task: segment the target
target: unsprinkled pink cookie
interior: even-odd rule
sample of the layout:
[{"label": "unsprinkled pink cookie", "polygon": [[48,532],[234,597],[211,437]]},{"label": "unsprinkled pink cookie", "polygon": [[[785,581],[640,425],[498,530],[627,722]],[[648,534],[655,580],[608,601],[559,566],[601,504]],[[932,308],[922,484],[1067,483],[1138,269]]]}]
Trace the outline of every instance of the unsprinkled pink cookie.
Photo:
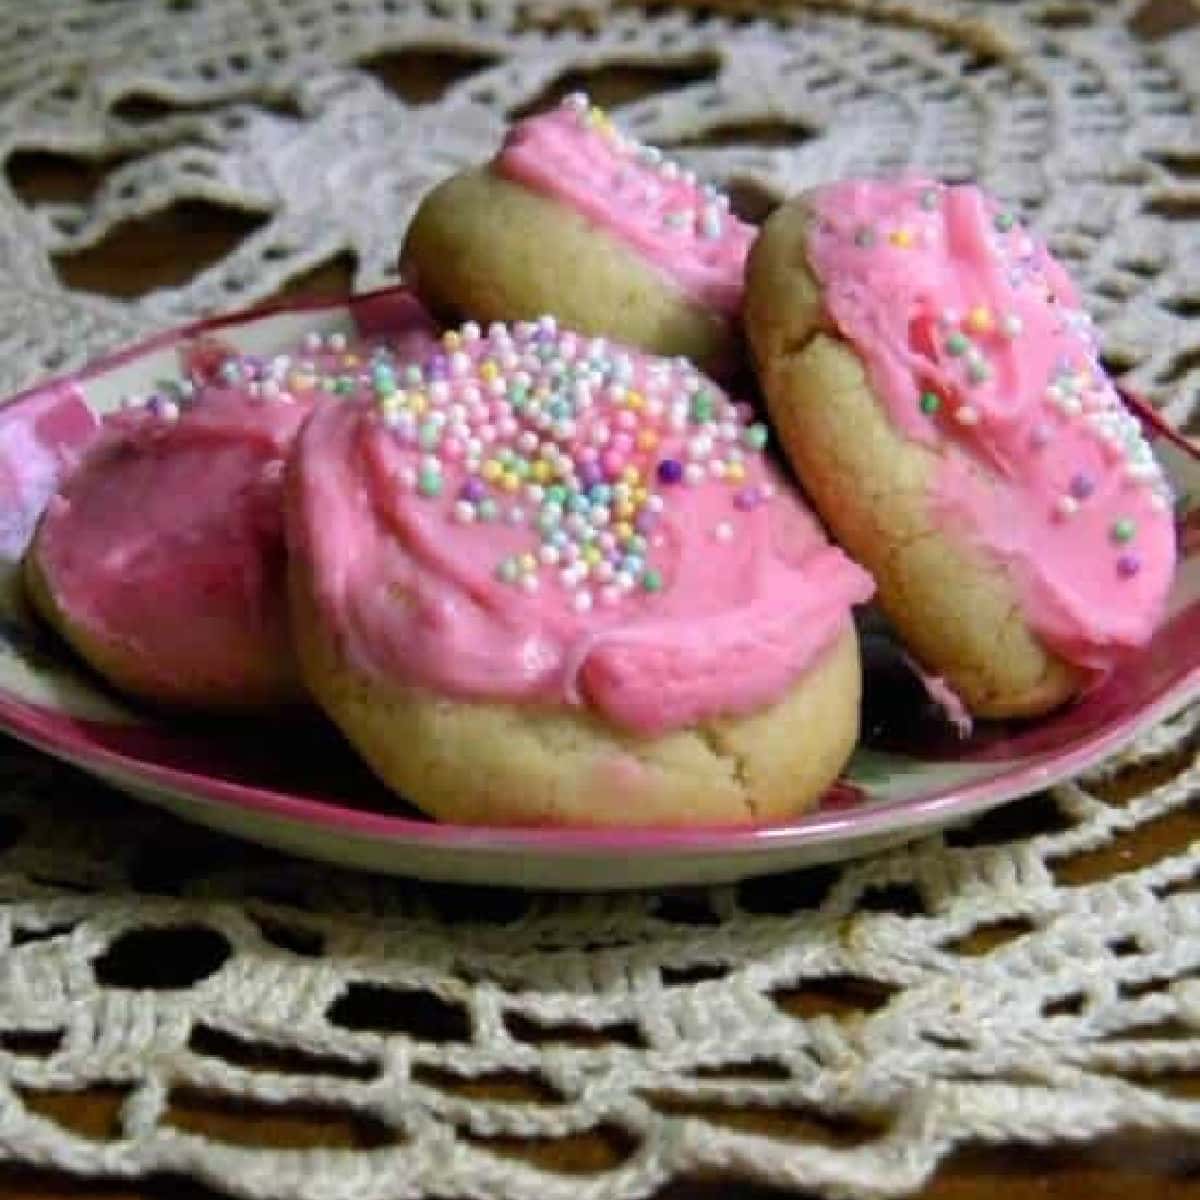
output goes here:
[{"label": "unsprinkled pink cookie", "polygon": [[1148,641],[1163,613],[1176,555],[1169,488],[1151,450],[1102,367],[1092,326],[1066,273],[1014,215],[976,187],[913,180],[847,181],[820,188],[773,214],[750,257],[745,324],[772,415],[804,486],[837,537],[877,578],[880,602],[927,672],[943,680],[977,716],[1035,715],[1080,692]]},{"label": "unsprinkled pink cookie", "polygon": [[763,454],[766,427],[686,362],[648,357],[558,328],[551,318],[481,331],[473,323],[448,334],[421,374],[371,405],[321,406],[305,429],[289,467],[287,513],[296,637],[309,689],[386,782],[433,816],[466,822],[643,825],[747,822],[802,811],[832,782],[856,740],[859,689],[857,646],[849,608],[872,592],[869,578],[834,547]]},{"label": "unsprinkled pink cookie", "polygon": [[295,664],[287,615],[281,498],[284,463],[297,433],[318,399],[372,394],[403,369],[406,351],[429,345],[428,327],[407,320],[401,329],[349,341],[343,334],[312,335],[293,351],[267,358],[237,353],[217,340],[202,340],[185,347],[180,378],[105,418],[99,437],[50,501],[25,561],[26,581],[36,606],[86,661],[119,689],[152,702],[205,710],[248,709],[295,703],[304,698]]},{"label": "unsprinkled pink cookie", "polygon": [[549,311],[566,326],[665,355],[684,355],[711,372],[727,375],[738,361],[738,328],[745,262],[755,230],[731,213],[728,197],[652,147],[641,144],[620,131],[605,112],[574,95],[557,107],[514,124],[491,163],[448,179],[425,198],[408,231],[401,260],[405,276],[436,309],[482,321],[530,319]]}]

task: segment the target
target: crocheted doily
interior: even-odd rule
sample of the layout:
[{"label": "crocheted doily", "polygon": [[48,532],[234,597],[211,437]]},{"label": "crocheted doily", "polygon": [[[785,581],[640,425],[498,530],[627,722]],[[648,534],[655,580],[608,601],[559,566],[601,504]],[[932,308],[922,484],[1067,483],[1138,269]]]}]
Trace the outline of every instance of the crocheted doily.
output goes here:
[{"label": "crocheted doily", "polygon": [[[386,881],[295,862],[180,826],[27,751],[4,745],[0,771],[0,1154],[94,1174],[190,1173],[245,1196],[636,1197],[680,1175],[713,1170],[837,1196],[911,1193],[959,1143],[1080,1139],[1124,1127],[1200,1132],[1200,1103],[1172,1081],[1200,1066],[1200,848],[1188,844],[1200,782],[1200,708],[1161,727],[1116,763],[959,830],[862,863],[696,893],[588,898],[481,894]],[[656,9],[605,14],[592,0],[111,0],[23,2],[0,9],[0,161],[47,150],[112,168],[82,202],[35,201],[0,179],[0,393],[164,325],[266,296],[316,265],[349,251],[363,288],[389,280],[403,227],[423,191],[450,170],[488,155],[510,114],[609,65],[640,65],[658,89],[618,107],[621,121],[754,201],[834,175],[919,165],[946,178],[975,177],[1023,208],[1077,275],[1103,328],[1107,358],[1183,425],[1200,404],[1200,31],[1145,44],[1126,31],[1127,4],[829,3],[769,19]],[[55,267],[129,221],[188,199],[255,213],[261,223],[228,254],[184,284],[124,302],[63,287]],[[438,97],[405,103],[363,63],[414,48],[459,53],[465,69]],[[336,1146],[299,1151],[260,1146],[261,1116],[314,1107],[357,1131]],[[555,1174],[521,1148],[599,1130],[606,1148],[586,1174]],[[112,1138],[56,1120],[54,1095],[99,1086],[113,1099]],[[238,1102],[213,1133],[196,1133],[197,1098],[216,1094]],[[739,1114],[775,1110],[751,1133]]]}]

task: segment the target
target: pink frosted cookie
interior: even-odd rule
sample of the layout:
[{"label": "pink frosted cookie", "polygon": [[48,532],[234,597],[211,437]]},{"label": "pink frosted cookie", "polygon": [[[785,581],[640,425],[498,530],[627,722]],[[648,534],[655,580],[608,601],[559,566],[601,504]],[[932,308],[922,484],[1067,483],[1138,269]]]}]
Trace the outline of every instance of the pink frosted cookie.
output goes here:
[{"label": "pink frosted cookie", "polygon": [[780,436],[815,504],[843,544],[876,575],[881,603],[926,670],[944,680],[976,715],[1036,714],[1064,701],[1148,640],[1162,614],[1176,556],[1168,487],[1148,445],[1100,365],[1091,325],[1066,274],[1012,214],[975,187],[907,181],[834,183],[786,206],[769,220],[749,264],[745,326]]},{"label": "pink frosted cookie", "polygon": [[201,709],[243,709],[300,701],[302,695],[288,629],[281,502],[284,459],[318,396],[367,394],[397,370],[395,343],[383,338],[355,345],[336,335],[313,335],[296,352],[267,359],[235,353],[218,342],[200,341],[186,348],[182,377],[105,419],[99,438],[50,502],[26,559],[26,580],[37,608],[94,668],[120,689],[155,702]]},{"label": "pink frosted cookie", "polygon": [[567,326],[662,354],[683,354],[711,371],[728,372],[737,360],[737,333],[745,262],[755,230],[729,212],[729,198],[656,150],[621,133],[602,110],[589,105],[585,96],[571,96],[558,107],[515,124],[491,164],[453,177],[429,193],[408,230],[402,257],[403,272],[433,307],[484,321],[529,318],[551,311]]},{"label": "pink frosted cookie", "polygon": [[466,822],[628,825],[743,822],[794,813],[813,803],[845,763],[858,731],[859,667],[850,607],[871,593],[870,579],[835,548],[762,454],[767,430],[685,361],[650,358],[560,329],[546,317],[539,322],[452,331],[423,368],[371,405],[321,407],[310,421],[291,460],[286,508],[296,637],[308,688],[386,782],[433,816]]}]

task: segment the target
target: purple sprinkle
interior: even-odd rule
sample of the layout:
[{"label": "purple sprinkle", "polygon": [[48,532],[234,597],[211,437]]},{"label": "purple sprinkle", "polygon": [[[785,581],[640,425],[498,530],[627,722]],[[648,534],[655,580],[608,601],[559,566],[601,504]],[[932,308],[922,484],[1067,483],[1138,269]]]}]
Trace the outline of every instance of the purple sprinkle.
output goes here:
[{"label": "purple sprinkle", "polygon": [[1035,449],[1041,449],[1045,447],[1051,439],[1051,434],[1049,429],[1043,424],[1038,424],[1032,430],[1030,436],[1030,444]]},{"label": "purple sprinkle", "polygon": [[657,470],[659,480],[665,484],[675,484],[681,481],[684,473],[683,466],[679,461],[672,459],[664,459],[659,464]]},{"label": "purple sprinkle", "polygon": [[658,520],[657,514],[647,509],[642,509],[635,519],[634,525],[637,532],[643,535],[647,535],[653,531],[657,524]]},{"label": "purple sprinkle", "polygon": [[741,511],[751,511],[758,506],[761,500],[760,493],[756,487],[746,487],[738,491],[734,497],[734,506]]},{"label": "purple sprinkle", "polygon": [[463,485],[461,492],[461,497],[470,502],[475,503],[486,497],[487,489],[483,481],[475,477],[470,477]]},{"label": "purple sprinkle", "polygon": [[598,463],[590,462],[582,465],[580,469],[580,479],[585,488],[589,489],[605,482],[605,475]]},{"label": "purple sprinkle", "polygon": [[1094,491],[1095,485],[1093,479],[1087,474],[1083,472],[1078,472],[1072,478],[1069,485],[1069,490],[1072,497],[1078,500],[1087,499]]},{"label": "purple sprinkle", "polygon": [[242,358],[243,367],[248,378],[254,380],[261,380],[266,376],[268,364],[264,358],[254,355],[247,355]]},{"label": "purple sprinkle", "polygon": [[448,377],[449,373],[449,360],[444,354],[438,353],[431,356],[428,365],[430,377],[434,379],[444,379]]},{"label": "purple sprinkle", "polygon": [[1120,577],[1126,579],[1131,578],[1139,572],[1141,565],[1139,557],[1135,553],[1126,552],[1119,556],[1117,562],[1117,572]]},{"label": "purple sprinkle", "polygon": [[147,410],[155,416],[160,416],[163,414],[165,401],[163,396],[158,393],[154,393],[147,400],[145,406]]}]

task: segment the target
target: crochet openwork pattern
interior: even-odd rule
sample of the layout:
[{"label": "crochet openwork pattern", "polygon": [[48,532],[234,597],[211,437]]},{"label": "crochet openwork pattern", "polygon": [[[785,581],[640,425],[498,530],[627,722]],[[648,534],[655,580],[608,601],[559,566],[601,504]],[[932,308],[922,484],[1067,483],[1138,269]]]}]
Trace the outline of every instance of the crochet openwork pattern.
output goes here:
[{"label": "crochet openwork pattern", "polygon": [[[637,1197],[683,1174],[714,1170],[830,1195],[895,1197],[915,1190],[960,1143],[1075,1140],[1126,1126],[1200,1133],[1200,1106],[1176,1081],[1200,1065],[1200,849],[1186,843],[1200,782],[1200,710],[1191,710],[1089,776],[942,835],[855,865],[805,870],[786,881],[680,893],[585,897],[490,894],[382,880],[285,859],[181,826],[47,760],[5,744],[0,769],[0,1154],[94,1174],[186,1171],[238,1195],[270,1197]],[[1107,358],[1183,426],[1200,408],[1200,32],[1144,44],[1128,32],[1122,3],[831,4],[773,19],[669,10],[601,12],[586,0],[295,0],[29,0],[0,14],[0,392],[6,392],[154,329],[264,297],[315,266],[349,251],[362,288],[390,280],[403,228],[424,190],[451,170],[488,156],[510,115],[606,66],[655,64],[657,90],[616,108],[620,122],[733,188],[748,208],[828,176],[917,166],[946,178],[976,178],[1021,207],[1075,272],[1103,329]],[[185,199],[255,214],[255,230],[192,280],[126,302],[64,287],[57,266],[129,221]],[[111,168],[89,196],[71,201],[32,200],[13,184],[22,155],[47,151]],[[439,97],[408,103],[382,83],[370,64],[414,48],[453,51],[465,65]],[[337,1146],[281,1151],[255,1143],[256,1117],[301,1109],[329,1113],[353,1132]],[[513,1139],[559,1140],[602,1131],[592,1173],[560,1175],[519,1154]],[[55,1094],[94,1086],[113,1098],[110,1138],[56,1120]],[[215,1095],[236,1101],[217,1136],[194,1132],[194,1114]],[[752,1134],[736,1114],[774,1109],[779,1119]]]}]

